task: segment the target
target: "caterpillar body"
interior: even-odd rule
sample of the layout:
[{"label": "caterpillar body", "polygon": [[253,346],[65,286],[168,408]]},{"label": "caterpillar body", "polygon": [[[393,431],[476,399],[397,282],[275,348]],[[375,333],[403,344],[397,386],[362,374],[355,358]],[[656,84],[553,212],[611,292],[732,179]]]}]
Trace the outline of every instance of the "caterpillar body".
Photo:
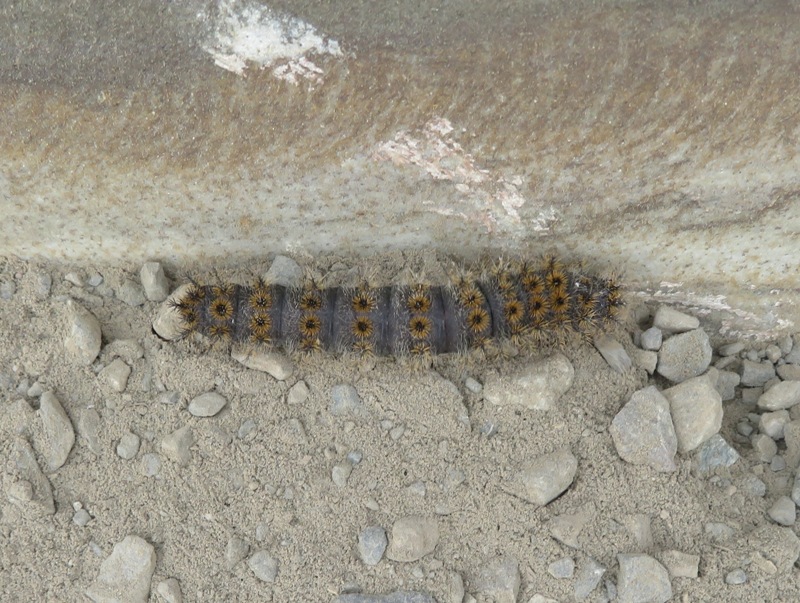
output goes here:
[{"label": "caterpillar body", "polygon": [[552,258],[537,266],[527,263],[494,269],[481,279],[463,277],[447,285],[418,284],[321,288],[312,282],[289,288],[259,280],[251,285],[228,284],[213,286],[192,283],[173,304],[180,316],[184,335],[196,332],[209,337],[280,346],[287,350],[349,352],[365,354],[390,355],[460,353],[486,344],[495,339],[538,340],[572,332],[587,336],[606,329],[616,319],[623,304],[622,288],[615,278],[586,275]]}]

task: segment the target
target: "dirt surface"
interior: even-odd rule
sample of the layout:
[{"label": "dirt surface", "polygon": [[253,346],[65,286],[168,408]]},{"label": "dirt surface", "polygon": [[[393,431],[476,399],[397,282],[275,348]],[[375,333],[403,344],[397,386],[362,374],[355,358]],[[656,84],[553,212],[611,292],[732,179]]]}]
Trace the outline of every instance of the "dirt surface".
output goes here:
[{"label": "dirt surface", "polygon": [[[799,570],[778,544],[763,545],[764,530],[780,530],[765,512],[777,498],[791,491],[793,468],[774,471],[756,459],[749,443],[738,443],[735,425],[750,410],[739,398],[726,403],[721,435],[743,455],[733,466],[700,474],[694,454],[677,455],[678,471],[664,474],[620,459],[609,432],[610,421],[636,390],[658,381],[636,366],[622,375],[611,369],[593,346],[577,345],[560,350],[574,366],[574,384],[548,412],[489,404],[468,377],[482,384],[492,375],[502,379],[546,355],[547,351],[526,352],[514,357],[444,357],[427,366],[394,359],[355,360],[322,354],[294,359],[294,374],[282,381],[234,361],[225,347],[200,340],[164,341],[150,327],[162,303],[127,304],[119,298],[125,281],[139,282],[138,266],[64,266],[6,258],[1,262],[0,346],[0,459],[7,475],[16,439],[30,442],[53,490],[56,513],[33,517],[11,499],[8,482],[0,504],[0,597],[9,601],[82,601],[113,546],[133,534],[154,545],[157,558],[149,601],[162,601],[155,586],[167,577],[177,578],[185,601],[329,601],[342,592],[386,593],[401,590],[428,592],[441,603],[487,599],[479,573],[496,557],[518,561],[521,583],[516,601],[527,603],[537,593],[561,601],[575,601],[575,585],[582,568],[592,559],[607,570],[586,601],[602,601],[615,591],[619,553],[645,553],[658,559],[668,549],[699,556],[699,576],[670,578],[674,601],[800,601]],[[435,520],[440,535],[434,551],[411,563],[383,559],[375,566],[364,565],[357,550],[358,535],[369,526],[382,526],[389,536],[397,519],[418,515]],[[543,507],[512,494],[506,485],[521,463],[566,447],[578,460],[577,474],[566,492]],[[49,473],[42,451],[40,393],[53,391],[75,429],[76,440],[63,466]],[[102,349],[91,365],[80,365],[65,349],[69,320],[68,298],[89,310],[102,326]],[[249,555],[265,549],[279,564],[272,583],[257,578],[245,559],[228,568],[226,550],[233,537],[249,544]],[[187,425],[195,436],[188,462],[178,464],[162,451],[163,438]],[[332,387],[351,384],[363,403],[364,412],[341,417],[331,411]],[[186,410],[192,398],[213,390],[228,401],[215,417],[196,417]],[[219,279],[247,280],[268,265],[255,263],[232,270],[222,267],[212,271]],[[118,358],[132,369],[120,392],[101,372]],[[555,518],[582,526],[572,547],[554,537]],[[81,426],[90,408],[99,413],[100,429],[92,450]],[[332,481],[333,469],[354,452],[362,456],[341,486]],[[358,267],[343,257],[321,268],[342,281]],[[575,561],[575,576],[556,578],[547,571],[552,562],[567,557]],[[131,459],[122,459],[116,448],[126,434],[135,434],[141,442]],[[386,279],[396,278],[405,259],[395,256],[379,259]],[[741,485],[755,473],[767,484],[766,496],[749,495]],[[733,533],[722,543],[706,533],[710,522],[730,525]],[[615,335],[635,358],[631,323]],[[746,584],[726,585],[726,576],[738,567],[747,571]],[[302,380],[309,388],[306,398],[287,395]],[[83,527],[72,520],[80,507],[92,517]],[[437,258],[421,258],[430,274],[437,275]],[[154,454],[161,463],[156,475],[145,475]],[[187,275],[170,274],[177,284]]]}]

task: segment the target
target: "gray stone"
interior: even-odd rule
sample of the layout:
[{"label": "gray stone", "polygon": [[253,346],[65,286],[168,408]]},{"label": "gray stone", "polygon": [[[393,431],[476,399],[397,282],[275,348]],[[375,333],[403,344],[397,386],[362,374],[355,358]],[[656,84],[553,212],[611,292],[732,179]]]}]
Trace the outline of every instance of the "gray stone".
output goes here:
[{"label": "gray stone", "polygon": [[151,580],[156,564],[156,554],[153,546],[139,536],[129,535],[121,542],[115,545],[110,556],[102,562],[97,579],[86,589],[86,595],[96,603],[146,603],[149,597]]},{"label": "gray stone", "polygon": [[686,381],[664,391],[663,395],[669,400],[673,423],[678,442],[678,450],[683,453],[694,450],[720,430],[722,422],[723,410],[721,397],[706,377],[697,377]]},{"label": "gray stone", "polygon": [[190,449],[194,442],[194,437],[190,426],[185,426],[163,437],[161,447],[165,456],[174,462],[180,465],[187,465],[191,460],[191,451]]},{"label": "gray stone", "polygon": [[699,319],[681,312],[670,307],[662,305],[657,309],[653,323],[655,327],[673,333],[679,333],[693,330],[699,327]]},{"label": "gray stone", "polygon": [[618,603],[665,603],[672,598],[672,591],[668,570],[656,560],[648,555],[638,554],[617,554],[619,563],[618,582]]},{"label": "gray stone", "polygon": [[391,561],[408,562],[416,561],[433,552],[439,540],[439,533],[438,524],[436,519],[415,515],[400,518],[392,525],[391,540],[386,555]]},{"label": "gray stone", "polygon": [[653,351],[637,350],[633,350],[633,360],[636,365],[637,366],[647,371],[649,375],[654,374],[656,370],[658,359],[657,353]]},{"label": "gray stone", "polygon": [[763,388],[761,387],[748,388],[746,387],[741,389],[742,403],[749,406],[755,405],[760,397],[763,393]]},{"label": "gray stone", "polygon": [[102,335],[99,322],[93,314],[83,307],[69,299],[67,306],[70,317],[69,322],[69,332],[64,343],[67,352],[78,364],[89,365],[97,358],[102,344]]},{"label": "gray stone", "polygon": [[383,556],[388,544],[388,540],[385,530],[379,526],[370,526],[361,531],[358,537],[358,550],[360,558],[365,565],[372,566],[377,565]]},{"label": "gray stone", "polygon": [[720,370],[718,376],[715,387],[720,394],[723,401],[729,401],[734,399],[736,394],[736,389],[740,382],[740,378],[739,374],[732,371]]},{"label": "gray stone", "polygon": [[576,549],[580,547],[578,539],[580,533],[585,526],[596,515],[596,510],[593,504],[588,504],[575,513],[563,514],[555,517],[548,522],[547,526],[552,537],[566,545]]},{"label": "gray stone", "polygon": [[800,472],[796,473],[791,493],[791,498],[796,505],[800,506]]},{"label": "gray stone", "polygon": [[157,335],[163,339],[169,341],[177,340],[181,338],[185,335],[182,318],[175,304],[194,286],[190,283],[186,283],[177,288],[160,307],[156,316],[153,321],[152,326]]},{"label": "gray stone", "polygon": [[295,287],[303,283],[304,272],[301,266],[291,258],[281,255],[277,255],[274,259],[268,271],[264,276],[265,282],[286,287]]},{"label": "gray stone", "polygon": [[309,397],[310,391],[307,385],[304,381],[300,380],[291,387],[287,395],[287,403],[291,405],[304,403],[303,402]]},{"label": "gray stone", "polygon": [[3,485],[6,495],[10,502],[19,508],[26,517],[38,518],[54,514],[55,510],[52,488],[48,479],[42,472],[36,460],[34,451],[24,439],[18,437],[13,439],[13,445],[3,472]]},{"label": "gray stone", "polygon": [[143,305],[145,303],[146,299],[144,292],[140,284],[130,279],[125,279],[115,291],[117,298],[130,306],[135,307]]},{"label": "gray stone", "polygon": [[764,497],[766,493],[766,484],[756,476],[752,474],[745,474],[742,478],[740,487],[743,492],[752,496]]},{"label": "gray stone", "polygon": [[778,346],[774,344],[769,344],[765,350],[766,358],[773,364],[781,358],[782,354],[781,350]]},{"label": "gray stone", "polygon": [[770,464],[770,469],[774,472],[778,472],[784,470],[786,467],[786,463],[784,458],[780,455],[776,455],[771,459]]},{"label": "gray stone", "polygon": [[263,582],[271,583],[275,581],[278,571],[278,561],[265,550],[258,550],[247,561],[248,566],[256,577]]},{"label": "gray stone", "polygon": [[698,578],[700,556],[696,555],[690,554],[675,550],[667,550],[660,553],[659,560],[667,569],[669,573],[672,577],[689,578]]},{"label": "gray stone", "polygon": [[722,345],[718,350],[719,355],[725,357],[732,356],[736,356],[745,349],[744,343],[740,342],[736,342],[728,344]]},{"label": "gray stone", "polygon": [[330,413],[335,416],[341,416],[364,417],[369,414],[355,387],[348,384],[339,384],[331,387],[331,398]]},{"label": "gray stone", "polygon": [[175,578],[169,578],[159,582],[156,588],[156,592],[164,599],[166,603],[183,603],[183,598],[179,581]]},{"label": "gray stone", "polygon": [[497,406],[516,405],[535,410],[549,410],[571,386],[574,378],[574,369],[571,363],[563,354],[558,353],[536,362],[532,362],[501,377],[495,372],[488,373],[484,383],[484,399]]},{"label": "gray stone", "polygon": [[696,329],[683,334],[672,336],[663,343],[660,351],[657,372],[671,381],[680,383],[703,373],[710,365],[712,357],[712,348],[707,334],[701,329]]},{"label": "gray stone", "polygon": [[776,342],[781,351],[783,355],[789,354],[793,348],[793,341],[791,336],[787,334],[782,337]]},{"label": "gray stone", "polygon": [[518,561],[511,557],[495,557],[483,563],[474,584],[476,591],[495,603],[516,603],[521,583]]},{"label": "gray stone", "polygon": [[225,565],[228,570],[232,569],[247,556],[249,549],[248,543],[237,537],[234,536],[229,538],[227,544],[224,558],[225,560]]},{"label": "gray stone", "polygon": [[466,389],[475,394],[479,394],[483,389],[483,385],[472,377],[466,377],[464,384]]},{"label": "gray stone", "polygon": [[633,393],[629,401],[613,419],[610,431],[617,451],[621,458],[633,464],[645,464],[658,471],[671,472],[677,470],[674,459],[677,448],[677,439],[670,412],[670,404],[654,385]]},{"label": "gray stone", "polygon": [[783,381],[770,388],[762,394],[758,400],[757,404],[759,408],[772,411],[790,408],[800,402],[800,381]]},{"label": "gray stone", "polygon": [[756,387],[763,386],[766,382],[775,377],[775,369],[772,363],[768,362],[756,362],[746,359],[742,363],[741,385],[749,387]]},{"label": "gray stone", "polygon": [[778,375],[783,381],[800,381],[800,365],[796,364],[783,364],[775,368]]},{"label": "gray stone", "polygon": [[768,514],[772,520],[781,525],[786,526],[793,526],[796,520],[796,506],[793,500],[787,496],[780,496],[768,510]]},{"label": "gray stone", "polygon": [[271,351],[258,347],[239,345],[234,345],[231,353],[231,357],[246,367],[255,370],[267,373],[278,381],[286,381],[294,372],[295,368],[291,360],[281,353]]},{"label": "gray stone", "polygon": [[140,444],[140,439],[138,435],[128,432],[122,436],[116,448],[116,452],[118,456],[125,460],[130,460],[134,458],[138,452]]},{"label": "gray stone", "polygon": [[141,456],[141,471],[144,476],[149,477],[155,477],[160,472],[161,466],[161,459],[156,453],[147,453]]},{"label": "gray stone", "polygon": [[74,444],[75,438],[74,430],[69,418],[55,395],[51,392],[45,392],[40,399],[40,405],[38,413],[41,420],[42,434],[35,442],[37,448],[47,461],[47,467],[49,471],[54,471],[63,466]]},{"label": "gray stone", "polygon": [[86,509],[80,507],[75,513],[72,519],[75,524],[81,527],[85,527],[91,520],[92,518]]},{"label": "gray stone", "polygon": [[700,446],[698,453],[698,469],[701,471],[709,471],[717,467],[728,467],[734,464],[740,457],[737,451],[727,443],[723,437],[718,434],[715,434]]},{"label": "gray stone", "polygon": [[145,262],[140,270],[140,279],[146,298],[151,301],[159,302],[163,301],[168,297],[169,291],[169,283],[162,266],[159,262]]},{"label": "gray stone", "polygon": [[661,329],[654,326],[644,331],[641,335],[641,346],[643,350],[658,351],[663,343],[663,335]]},{"label": "gray stone", "polygon": [[574,588],[575,600],[580,601],[585,599],[595,590],[607,569],[601,565],[591,557],[586,557],[581,564],[575,581]]},{"label": "gray stone", "polygon": [[751,438],[751,444],[759,460],[763,462],[770,462],[777,453],[777,445],[773,439],[764,434],[757,434]]},{"label": "gray stone", "polygon": [[345,460],[335,465],[332,470],[332,480],[334,484],[341,488],[345,487],[354,465],[349,461]]},{"label": "gray stone", "polygon": [[788,411],[784,409],[776,411],[763,413],[759,419],[759,431],[764,434],[775,440],[783,439],[784,435],[784,428],[786,424],[790,422],[790,416]]},{"label": "gray stone", "polygon": [[727,541],[734,535],[735,531],[732,527],[724,523],[718,522],[709,522],[704,525],[704,530],[707,535],[712,538],[715,542],[720,543]]},{"label": "gray stone", "polygon": [[796,419],[785,425],[784,426],[784,439],[786,446],[784,457],[788,466],[796,471],[800,466],[800,419]]},{"label": "gray stone", "polygon": [[563,557],[549,564],[547,570],[550,575],[559,579],[570,578],[574,575],[575,563],[573,559],[569,557]]},{"label": "gray stone", "polygon": [[535,504],[543,506],[553,500],[566,490],[572,483],[577,472],[578,461],[569,449],[565,448],[555,452],[541,456],[523,465],[509,486],[509,490],[516,495]]},{"label": "gray stone", "polygon": [[619,373],[624,373],[631,368],[633,362],[623,347],[613,336],[607,334],[594,338],[593,342],[595,347],[600,353],[612,369]]},{"label": "gray stone", "polygon": [[114,392],[123,392],[126,388],[131,369],[122,359],[116,358],[108,365],[102,369],[98,375],[98,378],[109,386]]},{"label": "gray stone", "polygon": [[739,568],[732,571],[726,574],[725,579],[726,584],[731,585],[739,585],[743,584],[747,582],[747,575],[743,569]]},{"label": "gray stone", "polygon": [[786,573],[794,571],[794,566],[800,556],[800,538],[794,533],[794,529],[767,523],[754,529],[747,537],[747,543],[752,549],[773,562],[780,573]]},{"label": "gray stone", "polygon": [[200,417],[211,417],[216,415],[224,408],[228,401],[225,397],[215,392],[207,392],[198,396],[191,400],[188,406],[188,410],[193,416]]}]

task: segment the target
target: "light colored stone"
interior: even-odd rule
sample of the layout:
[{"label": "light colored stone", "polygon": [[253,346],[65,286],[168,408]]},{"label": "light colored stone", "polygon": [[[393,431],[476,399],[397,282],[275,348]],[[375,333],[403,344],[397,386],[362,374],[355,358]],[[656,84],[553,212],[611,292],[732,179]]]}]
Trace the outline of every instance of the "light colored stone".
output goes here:
[{"label": "light colored stone", "polygon": [[618,603],[665,603],[672,598],[672,589],[667,569],[652,557],[641,554],[618,554],[617,558],[619,563],[618,580],[617,584],[618,592]]},{"label": "light colored stone", "polygon": [[121,358],[116,358],[108,365],[102,369],[98,375],[98,378],[109,386],[114,392],[123,392],[126,388],[129,377],[131,373],[131,369]]},{"label": "light colored stone", "polygon": [[511,557],[495,557],[483,563],[474,584],[476,591],[495,603],[516,603],[521,584],[521,579],[518,561]]},{"label": "light colored stone", "polygon": [[593,342],[595,347],[600,353],[609,366],[618,373],[624,373],[631,368],[632,364],[631,359],[621,344],[612,335],[606,334],[594,338]]},{"label": "light colored stone", "polygon": [[163,339],[169,341],[177,340],[181,338],[185,335],[182,318],[175,305],[193,286],[191,283],[186,283],[177,288],[160,307],[158,312],[153,321],[152,326],[157,335]]},{"label": "light colored stone", "polygon": [[188,410],[193,416],[200,417],[211,417],[216,415],[224,408],[228,401],[225,397],[215,392],[207,392],[198,396],[191,400],[188,406]]},{"label": "light colored stone", "polygon": [[35,453],[28,443],[22,437],[15,437],[13,443],[9,457],[3,468],[3,485],[6,495],[10,502],[19,508],[26,517],[35,518],[44,517],[55,513],[55,506],[53,498],[52,488],[48,479],[42,472],[36,460]]},{"label": "light colored stone", "polygon": [[416,561],[433,552],[439,540],[439,531],[436,519],[415,515],[400,518],[393,524],[390,543],[386,555],[391,561],[406,562]]},{"label": "light colored stone", "polygon": [[232,569],[247,556],[249,549],[249,544],[240,538],[233,536],[227,542],[225,554],[225,565],[228,570]]},{"label": "light colored stone", "polygon": [[304,381],[300,380],[291,387],[287,395],[287,403],[291,405],[304,403],[303,402],[309,397],[310,391],[307,385]]},{"label": "light colored stone", "polygon": [[239,362],[247,368],[267,373],[279,381],[285,381],[294,373],[295,367],[291,360],[281,353],[270,351],[256,347],[241,345],[234,345],[232,349],[231,355],[233,359]]},{"label": "light colored stone", "polygon": [[699,319],[681,312],[670,307],[662,305],[658,308],[654,317],[653,326],[669,332],[678,333],[693,330],[699,328]]},{"label": "light colored stone", "polygon": [[670,412],[670,403],[658,390],[654,385],[634,393],[626,404],[614,418],[610,430],[617,451],[621,458],[633,464],[645,464],[660,472],[671,472],[677,470],[674,459],[677,449],[677,440]]},{"label": "light colored stone", "polygon": [[67,352],[77,363],[84,365],[91,365],[99,354],[102,342],[102,334],[100,325],[97,319],[90,311],[70,299],[66,304],[70,316],[69,323],[69,332],[64,344]]},{"label": "light colored stone", "polygon": [[334,416],[343,417],[347,416],[356,417],[364,417],[369,414],[364,404],[355,387],[348,384],[339,384],[331,387],[331,398],[330,413]]},{"label": "light colored stone", "polygon": [[578,461],[569,449],[565,448],[549,454],[543,455],[523,465],[509,486],[511,492],[532,503],[543,506],[553,500],[566,490],[572,483],[577,472]]},{"label": "light colored stone", "polygon": [[63,466],[74,444],[75,438],[74,430],[70,420],[57,398],[52,392],[45,392],[40,399],[40,405],[38,413],[41,420],[42,430],[42,436],[35,443],[37,448],[45,457],[49,471],[54,471]]},{"label": "light colored stone", "polygon": [[694,450],[720,430],[722,422],[723,412],[721,396],[706,377],[697,377],[688,380],[664,391],[663,395],[669,400],[673,423],[678,442],[678,450],[683,453]]},{"label": "light colored stone", "polygon": [[656,369],[658,373],[673,382],[680,383],[702,374],[710,365],[712,357],[712,348],[707,334],[701,329],[696,329],[691,331],[670,337],[663,343],[659,352],[659,361]]},{"label": "light colored stone", "polygon": [[701,471],[709,471],[717,467],[728,467],[734,464],[740,457],[737,451],[719,434],[714,434],[699,447],[698,454],[698,469]]},{"label": "light colored stone", "polygon": [[159,262],[145,262],[140,270],[140,280],[145,293],[146,298],[151,301],[159,302],[163,301],[167,298],[169,291],[169,283],[162,266]]},{"label": "light colored stone", "polygon": [[697,555],[690,554],[675,550],[667,550],[660,553],[659,558],[660,562],[665,566],[672,577],[691,578],[697,578],[698,574],[700,557]]},{"label": "light colored stone", "polygon": [[743,386],[750,387],[758,387],[762,386],[775,376],[775,369],[772,363],[763,361],[754,361],[747,359],[742,361],[742,373],[740,382]]},{"label": "light colored stone", "polygon": [[174,578],[169,578],[160,582],[159,582],[156,588],[156,592],[164,599],[165,603],[183,603],[183,597],[178,580]]},{"label": "light colored stone", "polygon": [[134,458],[139,450],[140,442],[139,436],[133,433],[129,432],[122,436],[116,448],[117,455],[126,460],[130,460]]},{"label": "light colored stone", "polygon": [[784,409],[789,409],[800,402],[800,381],[784,381],[774,385],[762,394],[758,400],[757,404],[759,408],[766,410],[772,411]]},{"label": "light colored stone", "polygon": [[643,350],[658,351],[662,345],[663,339],[662,331],[657,327],[650,327],[641,334],[641,346]]},{"label": "light colored stone", "polygon": [[558,353],[537,362],[532,362],[506,375],[501,376],[494,371],[488,374],[484,383],[484,399],[497,406],[515,405],[534,410],[549,410],[571,386],[574,379],[574,369],[571,363],[563,354]]},{"label": "light colored stone", "polygon": [[263,582],[271,583],[275,581],[278,573],[278,561],[265,550],[259,550],[252,555],[248,560],[247,564],[256,577]]},{"label": "light colored stone", "polygon": [[365,565],[372,566],[377,565],[383,556],[388,544],[388,540],[385,530],[379,526],[370,526],[361,531],[358,537],[358,550],[360,558]]},{"label": "light colored stone", "polygon": [[764,434],[775,440],[783,439],[784,435],[784,428],[786,424],[790,422],[790,416],[788,410],[783,409],[781,410],[763,413],[759,418],[759,431]]},{"label": "light colored stone", "polygon": [[793,500],[787,496],[780,496],[768,510],[768,514],[772,520],[781,525],[786,526],[793,526],[796,520],[796,506]]},{"label": "light colored stone", "polygon": [[191,451],[190,449],[194,442],[194,437],[190,426],[185,426],[165,436],[162,440],[162,451],[166,457],[180,465],[187,465],[191,460]]},{"label": "light colored stone", "polygon": [[110,556],[102,562],[97,579],[87,588],[86,595],[96,603],[146,603],[149,598],[151,580],[156,564],[156,554],[153,546],[139,536],[129,535],[121,542],[115,545]]}]

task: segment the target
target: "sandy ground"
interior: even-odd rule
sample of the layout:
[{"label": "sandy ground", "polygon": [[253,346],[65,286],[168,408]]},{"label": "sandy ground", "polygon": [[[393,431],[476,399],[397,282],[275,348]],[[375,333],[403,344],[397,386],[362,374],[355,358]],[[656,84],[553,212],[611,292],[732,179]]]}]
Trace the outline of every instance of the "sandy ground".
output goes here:
[{"label": "sandy ground", "polygon": [[[700,475],[693,455],[679,455],[677,472],[661,473],[620,460],[608,431],[611,420],[635,390],[655,381],[640,367],[621,375],[610,368],[594,348],[584,344],[562,350],[576,369],[573,386],[549,412],[494,406],[464,385],[467,377],[483,383],[491,371],[503,376],[541,356],[541,351],[503,359],[443,358],[428,369],[390,358],[359,362],[323,355],[298,360],[293,375],[283,382],[238,364],[223,347],[196,340],[164,342],[150,328],[160,302],[131,306],[119,299],[120,286],[128,279],[138,283],[138,266],[60,266],[5,258],[0,265],[4,294],[0,304],[0,459],[6,468],[15,436],[31,441],[41,467],[46,467],[39,448],[37,407],[40,392],[53,390],[78,434],[64,466],[45,474],[52,485],[56,511],[51,515],[30,517],[4,493],[0,505],[0,593],[4,601],[81,601],[115,544],[134,534],[154,545],[157,559],[149,601],[162,601],[155,586],[167,577],[177,578],[185,601],[330,601],[340,592],[386,593],[398,590],[426,591],[442,603],[462,600],[458,584],[463,583],[466,600],[488,600],[476,587],[485,564],[498,557],[518,560],[521,584],[517,601],[528,602],[537,593],[561,601],[573,601],[576,577],[554,578],[547,570],[552,562],[569,556],[576,563],[576,576],[591,558],[607,570],[587,601],[604,601],[615,583],[619,553],[646,553],[658,558],[665,550],[677,550],[700,557],[698,578],[672,577],[673,601],[800,601],[799,569],[761,541],[775,526],[765,513],[776,497],[791,490],[792,469],[774,472],[756,460],[748,444],[736,443],[735,424],[748,410],[739,399],[726,403],[722,434],[743,456],[731,467]],[[356,538],[366,526],[380,526],[390,532],[395,521],[411,514],[435,519],[441,536],[433,552],[414,562],[382,561],[370,568],[359,557]],[[503,485],[521,462],[567,446],[579,460],[577,476],[565,494],[542,508],[512,495]],[[65,350],[69,298],[95,314],[102,328],[103,348],[91,366],[80,366]],[[279,562],[277,578],[270,584],[257,579],[245,559],[228,568],[225,549],[233,537],[248,543],[250,553],[264,549]],[[340,417],[330,413],[332,387],[352,384],[367,408],[364,416]],[[162,454],[162,438],[186,425],[194,434],[190,460],[182,466]],[[194,417],[187,411],[189,400],[212,389],[229,401],[216,417]],[[573,548],[553,537],[553,519],[578,513],[588,517]],[[121,392],[97,374],[118,357],[133,370]],[[332,482],[332,469],[355,450],[362,455],[343,487]],[[99,413],[101,428],[93,451],[79,426],[89,408]],[[122,437],[132,432],[141,440],[134,457],[126,461],[115,451]],[[767,485],[766,497],[747,495],[740,485],[755,472]],[[708,522],[725,522],[734,533],[723,543],[705,533]],[[214,271],[221,280],[260,272],[262,264]],[[291,404],[286,393],[301,380],[308,386],[308,397]],[[746,584],[726,585],[724,576],[738,567],[747,571]],[[156,454],[161,462],[159,473],[147,477],[144,467]],[[80,506],[92,517],[83,527],[72,520]],[[344,260],[331,266],[345,275],[355,263]],[[45,274],[53,279],[48,292],[41,285]],[[623,345],[631,352],[634,346],[622,330]],[[179,283],[186,275],[169,274]]]}]

